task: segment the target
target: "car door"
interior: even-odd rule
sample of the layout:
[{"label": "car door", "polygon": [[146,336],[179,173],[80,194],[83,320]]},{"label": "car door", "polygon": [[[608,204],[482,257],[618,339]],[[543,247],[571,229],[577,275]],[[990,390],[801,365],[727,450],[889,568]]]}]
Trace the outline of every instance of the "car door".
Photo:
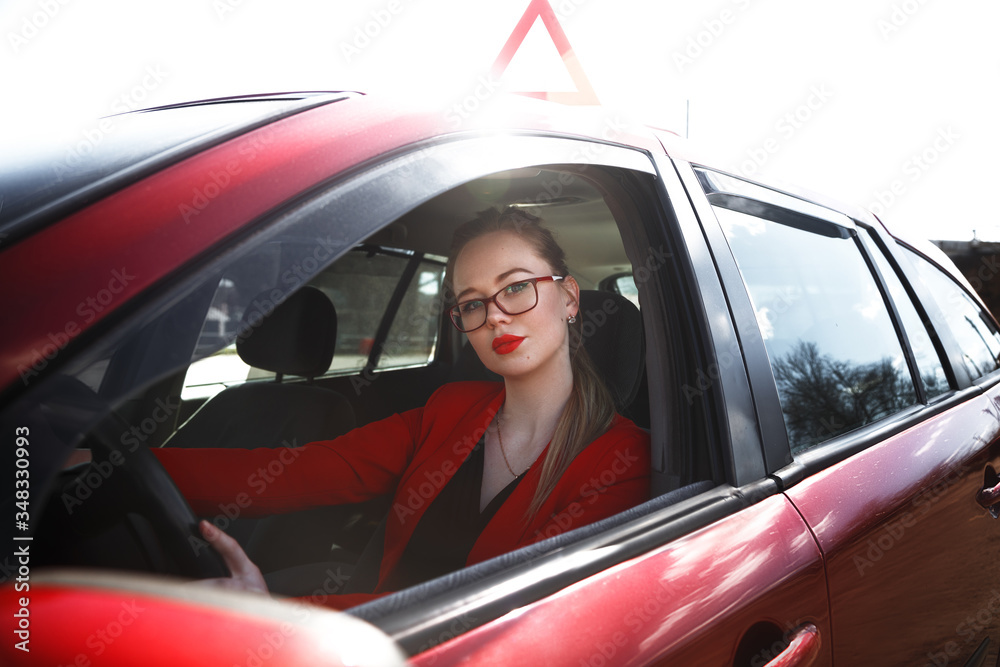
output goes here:
[{"label": "car door", "polygon": [[[589,531],[589,535],[554,549],[547,543],[509,555],[507,570],[472,567],[473,583],[455,579],[450,590],[430,589],[424,604],[410,610],[375,604],[353,611],[395,637],[418,665],[481,664],[624,665],[658,664],[787,665],[831,664],[829,615],[822,556],[809,528],[773,479],[766,479],[762,442],[740,346],[714,262],[673,164],[664,156],[655,157],[656,179],[647,189],[609,190],[604,194],[639,254],[632,267],[639,288],[645,326],[652,434],[654,442],[654,499]],[[698,475],[693,458],[698,451],[715,459],[718,475]],[[654,248],[669,261],[652,270],[641,270]],[[614,180],[627,181],[622,171]]]},{"label": "car door", "polygon": [[[997,335],[992,319],[960,284],[921,255],[885,237],[885,245],[920,299],[930,336],[936,336],[956,388],[952,390],[929,383],[928,405],[898,424],[893,435],[856,458],[843,463],[789,493],[816,531],[827,555],[834,619],[844,638],[835,653],[849,661],[882,664],[889,661],[938,666],[996,664],[1000,637],[1000,571],[996,558],[1000,544],[1000,527],[987,508],[995,500],[996,468],[1000,445],[997,405]],[[888,281],[900,280],[884,255],[880,260]],[[904,626],[889,620],[896,609],[909,609]],[[919,341],[928,337],[924,329],[906,328],[911,338]],[[851,502],[834,510],[832,496],[850,496]],[[904,293],[895,302],[900,311],[913,306]]]},{"label": "car door", "polygon": [[769,361],[771,380],[762,374],[759,383],[768,399],[777,390],[784,429],[777,419],[772,439],[765,445],[778,460],[784,450],[790,464],[773,472],[812,531],[823,554],[829,583],[834,663],[854,665],[923,664],[994,664],[997,650],[998,570],[995,557],[1000,527],[982,505],[996,500],[980,494],[996,485],[995,459],[1000,448],[997,412],[993,399],[998,346],[995,323],[954,281],[925,258],[898,245],[874,220],[859,223],[836,211],[731,177],[699,168],[689,180],[711,203],[701,211],[719,240],[717,256],[733,253],[743,284],[732,283],[730,295],[746,290],[753,311],[743,328],[757,334],[756,351]]}]

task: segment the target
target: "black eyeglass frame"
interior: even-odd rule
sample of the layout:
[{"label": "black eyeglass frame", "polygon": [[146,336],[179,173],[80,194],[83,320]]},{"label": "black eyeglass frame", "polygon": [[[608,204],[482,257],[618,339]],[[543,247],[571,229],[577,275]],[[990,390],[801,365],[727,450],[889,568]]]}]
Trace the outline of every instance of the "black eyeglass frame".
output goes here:
[{"label": "black eyeglass frame", "polygon": [[[469,333],[478,329],[486,324],[488,317],[488,306],[491,302],[503,313],[513,316],[528,312],[538,305],[538,297],[537,282],[555,282],[563,280],[568,276],[551,276],[543,276],[517,280],[504,286],[491,296],[486,298],[469,299],[458,303],[449,309],[449,315],[453,325],[462,333]],[[535,293],[535,301],[531,307],[514,313],[508,311],[496,300],[499,295],[509,288],[522,283],[531,283]],[[470,329],[463,329],[459,324],[462,306],[475,302],[482,302],[484,310],[483,322],[477,326]]]}]

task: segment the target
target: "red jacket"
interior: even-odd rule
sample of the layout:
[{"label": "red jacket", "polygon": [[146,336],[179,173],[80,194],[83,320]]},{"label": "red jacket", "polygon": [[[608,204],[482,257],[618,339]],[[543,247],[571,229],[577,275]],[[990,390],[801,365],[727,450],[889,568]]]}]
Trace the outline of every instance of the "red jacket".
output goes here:
[{"label": "red jacket", "polygon": [[[241,516],[259,516],[334,504],[358,502],[393,493],[377,592],[400,558],[422,514],[478,442],[504,400],[504,387],[500,383],[462,382],[445,385],[433,394],[426,405],[353,430],[335,440],[314,442],[299,448],[257,449],[162,449],[154,450],[198,516],[215,516],[234,502],[241,508]],[[650,459],[648,434],[626,419],[617,415],[610,429],[578,454],[534,518],[525,519],[543,467],[534,464],[484,529],[469,554],[467,566],[618,513],[648,499]],[[343,608],[367,598],[363,596],[341,596],[331,604]]]}]

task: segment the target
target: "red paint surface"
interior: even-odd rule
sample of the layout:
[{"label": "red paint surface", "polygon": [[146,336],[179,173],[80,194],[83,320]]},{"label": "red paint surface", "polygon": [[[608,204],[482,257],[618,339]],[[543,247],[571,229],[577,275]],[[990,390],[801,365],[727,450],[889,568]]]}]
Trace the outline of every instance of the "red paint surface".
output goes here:
[{"label": "red paint surface", "polygon": [[[643,665],[648,664],[731,665],[738,641],[747,629],[758,622],[769,622],[788,633],[806,622],[816,626],[821,636],[830,636],[826,589],[820,553],[804,522],[784,496],[778,495],[652,552],[581,581],[560,592],[425,651],[413,659],[418,666],[523,664],[527,655],[531,664],[568,665]],[[824,644],[814,665],[830,665],[830,648]],[[772,658],[761,653],[761,664]]]},{"label": "red paint surface", "polygon": [[1000,452],[998,413],[990,397],[979,397],[884,441],[801,482],[786,493],[813,529],[827,560],[837,664],[935,664],[963,664],[986,637],[991,639],[990,659],[995,663],[1000,627],[1000,573],[1000,523],[977,503],[987,466],[997,466]]},{"label": "red paint surface", "polygon": [[[0,664],[45,667],[99,665],[103,667],[217,667],[221,665],[265,665],[273,667],[316,665],[338,667],[345,656],[365,656],[344,638],[352,630],[339,627],[338,614],[314,607],[282,605],[269,601],[263,607],[253,596],[230,596],[214,604],[134,590],[32,583],[28,593],[18,592],[10,585],[0,588],[0,609],[4,618],[5,639],[0,646]],[[18,627],[19,620],[14,615],[27,608],[28,652],[18,649],[15,644],[22,640],[6,628]],[[22,608],[20,599],[26,595],[31,603]],[[175,595],[183,595],[184,587],[177,587]],[[371,660],[346,664],[374,664]]]}]

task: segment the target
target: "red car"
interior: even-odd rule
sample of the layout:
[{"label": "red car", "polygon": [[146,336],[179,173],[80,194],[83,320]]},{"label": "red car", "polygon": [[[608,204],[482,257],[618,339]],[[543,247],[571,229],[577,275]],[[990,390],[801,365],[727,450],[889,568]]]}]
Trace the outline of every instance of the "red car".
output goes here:
[{"label": "red car", "polygon": [[[2,431],[8,461],[3,488],[3,663],[23,665],[504,664],[601,665],[994,665],[1000,650],[1000,388],[1000,334],[996,322],[943,254],[892,235],[871,213],[810,194],[769,186],[712,168],[671,133],[636,126],[613,114],[499,97],[460,117],[444,108],[345,92],[217,99],[126,114],[94,123],[74,146],[40,147],[0,173]],[[581,286],[584,339],[622,413],[649,433],[653,468],[648,499],[626,511],[337,613],[320,606],[333,591],[366,591],[391,499],[383,498],[256,519],[243,511],[289,461],[260,471],[207,518],[235,537],[266,575],[337,561],[353,570],[319,569],[312,580],[271,587],[294,601],[210,590],[188,581],[228,573],[214,551],[197,547],[197,517],[149,450],[159,448],[297,446],[419,406],[447,381],[485,377],[449,320],[442,282],[452,230],[480,210],[493,205],[519,207],[543,217],[567,252],[569,269]],[[284,323],[251,351],[233,345],[243,329],[266,320]],[[305,335],[289,316],[290,304],[329,316]],[[92,464],[66,465],[76,447],[94,451]]]}]

